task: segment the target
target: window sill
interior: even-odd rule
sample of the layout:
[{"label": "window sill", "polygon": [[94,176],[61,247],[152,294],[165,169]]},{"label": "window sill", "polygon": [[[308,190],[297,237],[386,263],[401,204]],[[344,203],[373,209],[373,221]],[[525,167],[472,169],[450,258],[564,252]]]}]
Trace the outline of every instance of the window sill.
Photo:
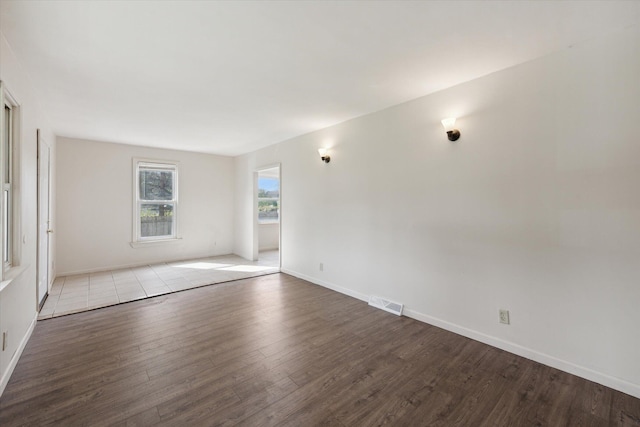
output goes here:
[{"label": "window sill", "polygon": [[154,240],[140,241],[130,242],[131,248],[138,248],[151,247],[161,245],[177,243],[181,242],[183,238],[173,238],[169,239],[162,239]]},{"label": "window sill", "polygon": [[29,265],[21,265],[19,266],[12,267],[6,271],[4,279],[0,283],[0,292],[10,285],[11,282],[17,278],[28,269]]}]

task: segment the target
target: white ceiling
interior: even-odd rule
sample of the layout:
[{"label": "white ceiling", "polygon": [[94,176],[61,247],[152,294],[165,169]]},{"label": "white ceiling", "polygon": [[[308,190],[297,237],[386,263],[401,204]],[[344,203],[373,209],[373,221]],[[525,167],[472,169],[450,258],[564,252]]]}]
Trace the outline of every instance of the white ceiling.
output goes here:
[{"label": "white ceiling", "polygon": [[62,136],[230,155],[237,155],[437,91],[565,48],[572,44],[639,23],[640,2],[592,1],[456,1],[403,2],[365,1],[245,2],[165,1],[1,1],[0,30],[29,74],[56,134]]}]

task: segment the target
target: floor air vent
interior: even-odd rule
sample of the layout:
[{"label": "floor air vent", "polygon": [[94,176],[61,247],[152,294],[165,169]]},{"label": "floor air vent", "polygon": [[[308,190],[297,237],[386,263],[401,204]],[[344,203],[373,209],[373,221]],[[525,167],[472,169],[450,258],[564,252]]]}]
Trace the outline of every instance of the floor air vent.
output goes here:
[{"label": "floor air vent", "polygon": [[402,315],[403,305],[398,303],[392,302],[379,297],[370,296],[369,301],[370,306],[376,307],[399,316]]}]

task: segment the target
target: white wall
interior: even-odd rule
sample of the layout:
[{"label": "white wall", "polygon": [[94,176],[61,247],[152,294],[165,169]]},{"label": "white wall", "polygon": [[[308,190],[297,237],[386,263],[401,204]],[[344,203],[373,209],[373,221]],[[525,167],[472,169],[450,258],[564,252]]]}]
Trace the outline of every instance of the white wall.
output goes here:
[{"label": "white wall", "polygon": [[[58,138],[57,166],[57,208],[58,215],[57,266],[60,275],[109,269],[118,267],[231,253],[233,249],[233,194],[234,188],[233,159],[228,157],[82,140]],[[182,240],[177,243],[170,243],[135,249],[129,244],[132,240],[133,203],[132,162],[134,157],[162,160],[179,161],[179,191],[178,232]]]},{"label": "white wall", "polygon": [[14,193],[20,200],[20,215],[16,219],[20,227],[19,238],[23,243],[19,244],[19,266],[14,269],[14,274],[20,271],[12,281],[0,284],[0,288],[4,287],[0,293],[0,331],[8,333],[8,348],[4,351],[0,351],[0,395],[35,324],[36,314],[36,273],[37,223],[37,129],[41,129],[43,138],[52,146],[52,152],[55,157],[55,138],[26,74],[2,34],[0,32],[0,78],[19,104],[20,125],[19,150],[20,176]]},{"label": "white wall", "polygon": [[259,224],[258,228],[259,238],[259,250],[269,250],[278,249],[279,245],[279,223],[265,223],[263,224]]},{"label": "white wall", "polygon": [[[404,303],[408,315],[568,371],[640,397],[640,342],[637,331],[640,320],[640,143],[640,33],[636,27],[453,88],[236,158],[236,254],[251,256],[251,174],[257,166],[282,162],[282,270],[361,298],[374,294]],[[457,143],[448,142],[439,119],[456,115],[462,135]],[[316,150],[323,145],[331,146],[331,164],[322,164]],[[511,310],[511,326],[498,324],[498,308]]]}]

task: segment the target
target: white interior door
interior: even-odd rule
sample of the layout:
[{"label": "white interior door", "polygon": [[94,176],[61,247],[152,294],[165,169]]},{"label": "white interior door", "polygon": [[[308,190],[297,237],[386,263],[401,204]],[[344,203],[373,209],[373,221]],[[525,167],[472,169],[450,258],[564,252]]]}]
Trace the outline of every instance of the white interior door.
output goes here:
[{"label": "white interior door", "polygon": [[38,308],[41,308],[48,293],[50,276],[49,264],[49,236],[52,231],[50,227],[50,148],[46,142],[42,140],[38,129],[38,241],[37,264],[37,288]]}]

